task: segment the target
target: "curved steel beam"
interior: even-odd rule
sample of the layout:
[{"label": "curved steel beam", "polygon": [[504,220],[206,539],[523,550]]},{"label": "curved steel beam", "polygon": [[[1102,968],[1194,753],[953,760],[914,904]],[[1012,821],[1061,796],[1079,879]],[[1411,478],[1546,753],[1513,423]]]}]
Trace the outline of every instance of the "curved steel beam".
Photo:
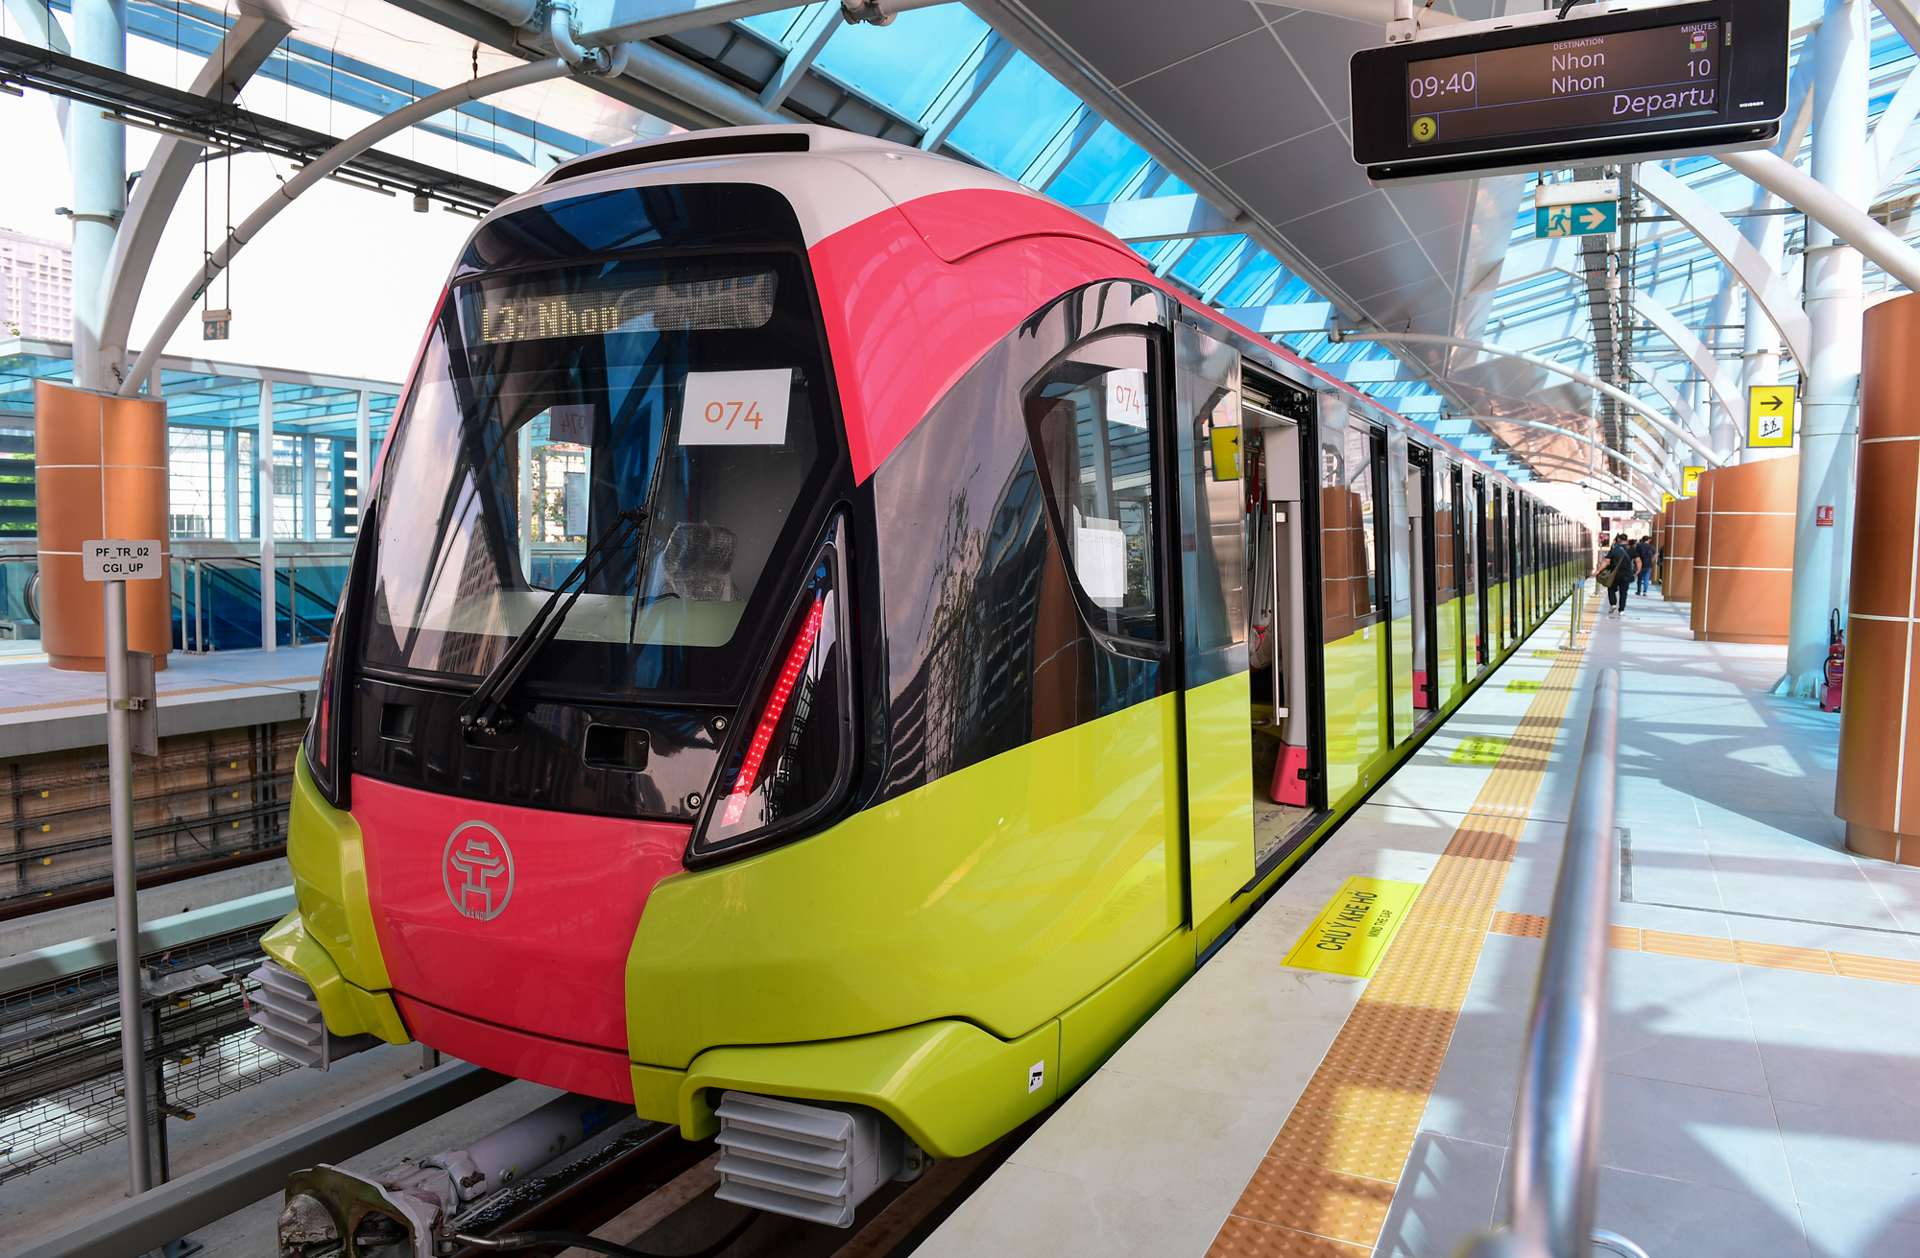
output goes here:
[{"label": "curved steel beam", "polygon": [[1673,384],[1656,370],[1635,371],[1640,380],[1654,390],[1689,430],[1700,427],[1699,418],[1693,411],[1690,404],[1683,398]]},{"label": "curved steel beam", "polygon": [[281,186],[214,250],[161,318],[118,391],[121,396],[135,396],[199,294],[266,225],[310,187],[360,153],[390,135],[458,105],[514,88],[561,77],[571,72],[563,60],[556,58],[511,67],[425,97],[375,121],[300,169],[294,177]]},{"label": "curved steel beam", "polygon": [[[1469,415],[1452,417],[1527,427],[1570,438],[1591,446],[1596,446],[1607,455],[1620,460],[1641,473],[1653,484],[1665,492],[1679,494],[1671,482],[1661,473],[1626,455],[1575,431],[1552,424],[1494,416]],[[1518,459],[1542,458],[1557,459],[1561,457],[1544,452],[1525,451],[1509,447],[1509,456]],[[1605,469],[1595,468],[1597,474]]]},{"label": "curved steel beam", "polygon": [[1802,211],[1881,268],[1891,277],[1915,291],[1920,291],[1920,255],[1893,232],[1800,169],[1768,151],[1714,153],[1716,158]]},{"label": "curved steel beam", "polygon": [[1336,327],[1329,334],[1332,341],[1390,341],[1454,346],[1525,361],[1600,391],[1645,417],[1661,431],[1695,449],[1714,467],[1727,465],[1729,458],[1716,452],[1702,439],[1686,432],[1638,398],[1587,373],[1539,355],[1474,339],[1436,334],[1344,331]]},{"label": "curved steel beam", "polygon": [[[106,289],[100,338],[100,361],[116,372],[123,365],[134,312],[162,234],[181,193],[206,146],[170,133],[161,137],[133,189],[132,199],[116,234],[104,281]],[[188,90],[224,102],[231,102],[293,27],[276,14],[245,10],[203,64]]]},{"label": "curved steel beam", "polygon": [[[1753,296],[1778,331],[1804,377],[1810,361],[1810,324],[1789,284],[1727,218],[1711,206],[1699,193],[1657,163],[1640,163],[1634,184],[1667,209],[1727,266]],[[1720,154],[1721,161],[1748,174],[1736,160],[1753,154]],[[1783,193],[1789,203],[1805,210],[1804,202]],[[1786,161],[1766,152],[1773,161],[1794,170]],[[1779,191],[1750,174],[1754,181]]]},{"label": "curved steel beam", "polygon": [[1587,469],[1583,464],[1556,456],[1541,456],[1547,461],[1561,464],[1567,467],[1580,471],[1584,474],[1604,481],[1613,487],[1639,500],[1651,510],[1656,512],[1661,508],[1651,494],[1614,474],[1597,469]]},{"label": "curved steel beam", "polygon": [[1743,411],[1739,387],[1710,349],[1666,307],[1637,287],[1629,290],[1633,309],[1639,312],[1679,350],[1705,378],[1728,423],[1736,424]]}]

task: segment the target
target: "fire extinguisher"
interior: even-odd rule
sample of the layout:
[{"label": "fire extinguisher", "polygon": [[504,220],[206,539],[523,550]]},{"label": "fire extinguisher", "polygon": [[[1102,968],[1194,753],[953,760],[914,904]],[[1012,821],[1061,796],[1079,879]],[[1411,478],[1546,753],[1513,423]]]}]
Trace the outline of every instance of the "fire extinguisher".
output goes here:
[{"label": "fire extinguisher", "polygon": [[1844,675],[1845,637],[1841,615],[1838,609],[1833,609],[1830,615],[1830,644],[1825,666],[1825,683],[1822,688],[1820,704],[1821,710],[1827,712],[1837,712],[1841,709]]}]

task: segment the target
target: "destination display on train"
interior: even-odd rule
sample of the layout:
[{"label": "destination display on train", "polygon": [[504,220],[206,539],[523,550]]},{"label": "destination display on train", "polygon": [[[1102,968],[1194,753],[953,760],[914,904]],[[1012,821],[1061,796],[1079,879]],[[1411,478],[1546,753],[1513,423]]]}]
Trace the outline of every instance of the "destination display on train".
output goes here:
[{"label": "destination display on train", "polygon": [[1703,21],[1661,27],[1584,36],[1408,63],[1406,73],[1408,139],[1415,150],[1430,144],[1569,128],[1713,118],[1721,113],[1722,23]]}]

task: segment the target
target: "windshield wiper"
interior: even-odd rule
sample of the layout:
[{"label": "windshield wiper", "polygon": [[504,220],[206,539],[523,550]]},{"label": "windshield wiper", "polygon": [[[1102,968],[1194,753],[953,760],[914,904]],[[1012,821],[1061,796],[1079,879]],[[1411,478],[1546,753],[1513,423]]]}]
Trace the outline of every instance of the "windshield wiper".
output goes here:
[{"label": "windshield wiper", "polygon": [[[583,555],[578,565],[550,594],[523,631],[462,704],[458,713],[462,727],[476,727],[485,734],[496,734],[512,729],[513,717],[502,710],[532,662],[558,632],[567,615],[610,558],[632,541],[649,512],[641,506],[617,512],[621,526],[602,535]],[[568,594],[568,588],[578,581],[578,587]]]}]

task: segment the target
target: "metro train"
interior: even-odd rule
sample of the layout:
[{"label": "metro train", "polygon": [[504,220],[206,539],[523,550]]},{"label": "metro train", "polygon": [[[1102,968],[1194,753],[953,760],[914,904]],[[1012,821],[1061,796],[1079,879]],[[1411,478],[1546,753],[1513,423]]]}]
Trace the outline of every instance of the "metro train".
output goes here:
[{"label": "metro train", "polygon": [[[723,129],[610,148],[564,163],[476,226],[433,317],[369,491],[297,778],[288,848],[299,906],[265,940],[277,973],[310,991],[331,1042],[416,1042],[517,1077],[620,1102],[699,1139],[773,1115],[850,1115],[935,1159],[969,1155],[1047,1108],[1086,1078],[1572,589],[1593,547],[1584,529],[1526,489],[1189,296],[1094,223],[1029,189],[969,165],[830,128]],[[736,1183],[752,1185],[750,1140],[728,1145]]]}]

